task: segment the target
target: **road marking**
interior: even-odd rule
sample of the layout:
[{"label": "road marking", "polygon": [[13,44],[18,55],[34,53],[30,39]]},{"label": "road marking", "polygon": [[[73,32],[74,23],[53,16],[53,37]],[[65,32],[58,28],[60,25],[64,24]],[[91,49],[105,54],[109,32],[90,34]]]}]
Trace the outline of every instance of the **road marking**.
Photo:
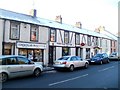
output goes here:
[{"label": "road marking", "polygon": [[99,72],[104,71],[109,69],[114,68],[114,66],[110,66],[112,67],[105,68],[101,70],[97,71]]},{"label": "road marking", "polygon": [[51,86],[62,83],[73,80],[87,76],[89,74],[87,74],[73,78],[61,81],[49,84],[48,86]]}]

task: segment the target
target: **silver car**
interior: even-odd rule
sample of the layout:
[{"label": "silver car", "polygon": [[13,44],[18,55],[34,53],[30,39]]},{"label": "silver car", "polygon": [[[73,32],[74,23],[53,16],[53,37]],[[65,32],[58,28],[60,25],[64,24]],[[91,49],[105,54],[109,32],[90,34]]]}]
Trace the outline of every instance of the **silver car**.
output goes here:
[{"label": "silver car", "polygon": [[109,57],[110,60],[120,60],[120,57],[118,56],[118,52],[114,52],[110,54]]},{"label": "silver car", "polygon": [[57,70],[65,68],[70,69],[68,70],[72,71],[75,69],[73,68],[82,67],[88,68],[89,62],[80,58],[81,57],[75,56],[64,56],[60,58],[55,61],[54,62],[53,67]]},{"label": "silver car", "polygon": [[4,56],[0,56],[0,80],[1,82],[5,82],[7,79],[21,76],[31,75],[33,74],[35,76],[39,76],[43,70],[43,66],[40,64],[36,64],[38,63],[33,62],[25,57],[23,56],[9,55],[2,55]]}]

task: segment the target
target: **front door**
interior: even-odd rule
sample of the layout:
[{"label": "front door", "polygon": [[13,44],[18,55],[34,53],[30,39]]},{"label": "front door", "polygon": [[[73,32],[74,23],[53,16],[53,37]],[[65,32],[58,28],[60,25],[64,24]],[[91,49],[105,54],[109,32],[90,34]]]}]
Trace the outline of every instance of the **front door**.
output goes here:
[{"label": "front door", "polygon": [[47,64],[52,65],[53,65],[53,62],[56,58],[56,51],[55,47],[50,46],[49,49],[49,63]]}]

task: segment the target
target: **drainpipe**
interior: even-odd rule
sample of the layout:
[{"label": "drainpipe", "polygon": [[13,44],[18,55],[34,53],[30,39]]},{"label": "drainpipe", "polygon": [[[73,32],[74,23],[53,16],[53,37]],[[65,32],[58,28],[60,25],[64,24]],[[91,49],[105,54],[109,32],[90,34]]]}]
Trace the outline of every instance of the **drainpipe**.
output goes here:
[{"label": "drainpipe", "polygon": [[2,55],[4,55],[4,50],[5,46],[4,48],[5,40],[5,24],[6,20],[4,20],[3,25],[3,35],[2,48]]}]

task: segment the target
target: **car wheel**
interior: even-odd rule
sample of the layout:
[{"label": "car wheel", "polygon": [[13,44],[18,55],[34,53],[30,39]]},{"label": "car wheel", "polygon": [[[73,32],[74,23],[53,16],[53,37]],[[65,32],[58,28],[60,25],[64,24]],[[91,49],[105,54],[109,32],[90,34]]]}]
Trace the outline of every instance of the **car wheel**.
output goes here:
[{"label": "car wheel", "polygon": [[70,65],[69,69],[70,71],[74,71],[74,65]]},{"label": "car wheel", "polygon": [[84,68],[87,69],[88,67],[88,63],[85,63]]},{"label": "car wheel", "polygon": [[4,82],[8,80],[8,75],[5,73],[1,73],[0,76],[0,82]]},{"label": "car wheel", "polygon": [[37,69],[34,70],[34,76],[38,77],[39,75],[40,77],[41,71],[41,70],[37,68]]},{"label": "car wheel", "polygon": [[100,61],[100,65],[104,64],[103,63],[103,61]]}]

